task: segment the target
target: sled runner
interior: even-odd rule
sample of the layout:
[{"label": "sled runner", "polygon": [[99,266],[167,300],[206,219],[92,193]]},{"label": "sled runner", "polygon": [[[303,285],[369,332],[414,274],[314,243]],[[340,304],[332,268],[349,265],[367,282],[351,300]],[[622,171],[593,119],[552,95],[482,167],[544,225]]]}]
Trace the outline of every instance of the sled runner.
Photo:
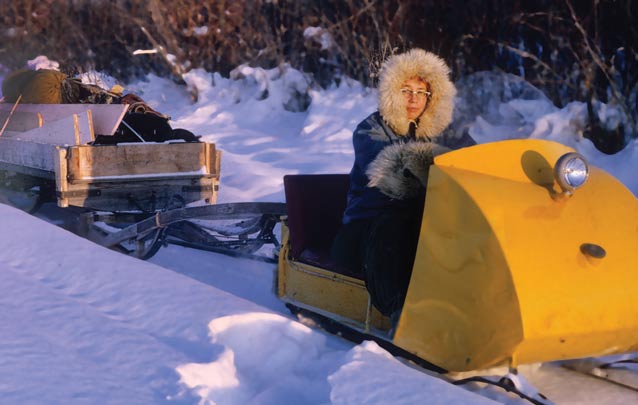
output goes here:
[{"label": "sled runner", "polygon": [[[285,213],[284,205],[216,205],[219,184],[221,152],[211,143],[201,142],[186,130],[173,131],[162,117],[163,127],[143,126],[157,120],[157,114],[150,115],[152,122],[137,113],[129,113],[131,106],[123,104],[0,104],[0,123],[6,124],[0,138],[0,166],[1,196],[9,203],[30,212],[36,211],[43,202],[55,201],[59,207],[73,207],[79,214],[80,225],[74,230],[101,244],[141,258],[151,257],[162,244],[173,243],[226,253],[250,255],[266,243],[278,243],[272,231],[280,216]],[[154,225],[149,226],[149,217]]]},{"label": "sled runner", "polygon": [[512,140],[470,147],[438,156],[430,170],[420,236],[407,297],[394,336],[389,336],[390,321],[371,307],[362,274],[338,268],[327,252],[337,231],[346,200],[348,175],[296,175],[284,177],[288,215],[282,227],[282,249],[279,257],[278,296],[296,312],[312,313],[391,344],[448,372],[474,371],[503,366],[515,370],[517,365],[638,351],[638,264],[635,252],[638,243],[636,198],[623,184],[602,170],[587,166],[582,157],[559,143],[537,140]]}]

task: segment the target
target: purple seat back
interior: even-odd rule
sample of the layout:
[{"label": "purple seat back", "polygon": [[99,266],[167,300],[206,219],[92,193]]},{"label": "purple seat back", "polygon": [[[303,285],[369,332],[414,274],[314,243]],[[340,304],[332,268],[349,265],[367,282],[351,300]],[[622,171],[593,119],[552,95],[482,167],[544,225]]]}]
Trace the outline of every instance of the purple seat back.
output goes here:
[{"label": "purple seat back", "polygon": [[321,174],[317,175],[284,175],[284,184],[287,208],[288,224],[290,235],[290,253],[293,258],[298,258],[305,249],[328,252],[333,240],[341,225],[342,214],[346,206],[347,194],[349,187],[349,174]]}]

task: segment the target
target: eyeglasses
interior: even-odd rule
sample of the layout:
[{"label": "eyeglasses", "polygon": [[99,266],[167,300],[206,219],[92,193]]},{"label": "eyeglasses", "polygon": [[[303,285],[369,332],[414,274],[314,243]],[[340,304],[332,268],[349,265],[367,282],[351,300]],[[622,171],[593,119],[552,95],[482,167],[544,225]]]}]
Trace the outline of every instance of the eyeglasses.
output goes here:
[{"label": "eyeglasses", "polygon": [[426,97],[430,97],[432,93],[428,91],[424,90],[418,90],[414,91],[408,88],[402,88],[400,91],[405,98],[410,100],[411,96],[415,96],[418,99],[423,99]]}]

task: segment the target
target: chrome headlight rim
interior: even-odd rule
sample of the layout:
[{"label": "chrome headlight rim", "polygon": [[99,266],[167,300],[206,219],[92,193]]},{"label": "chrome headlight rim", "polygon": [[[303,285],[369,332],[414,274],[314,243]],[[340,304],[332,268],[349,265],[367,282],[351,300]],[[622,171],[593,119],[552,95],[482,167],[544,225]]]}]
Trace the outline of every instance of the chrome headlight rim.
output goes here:
[{"label": "chrome headlight rim", "polygon": [[586,183],[589,176],[589,166],[584,156],[576,152],[570,152],[561,156],[557,161],[554,167],[554,177],[561,188],[566,192],[572,192],[581,187]]}]

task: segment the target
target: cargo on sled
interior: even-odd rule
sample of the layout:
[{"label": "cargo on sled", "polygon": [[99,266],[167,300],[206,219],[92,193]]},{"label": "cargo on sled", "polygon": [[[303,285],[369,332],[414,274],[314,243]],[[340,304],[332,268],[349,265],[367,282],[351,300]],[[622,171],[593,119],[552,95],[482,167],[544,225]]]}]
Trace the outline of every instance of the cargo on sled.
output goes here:
[{"label": "cargo on sled", "polygon": [[610,174],[588,164],[571,149],[555,142],[538,140],[513,140],[475,146],[439,155],[430,170],[425,205],[416,258],[405,303],[393,338],[388,335],[390,320],[371,308],[362,275],[341,270],[329,257],[329,248],[340,224],[349,183],[347,175],[291,175],[284,178],[288,216],[283,225],[278,274],[278,296],[293,308],[306,310],[383,340],[444,370],[457,372],[523,364],[636,351],[638,346],[638,264],[635,252],[638,247],[638,208],[635,195]]}]

